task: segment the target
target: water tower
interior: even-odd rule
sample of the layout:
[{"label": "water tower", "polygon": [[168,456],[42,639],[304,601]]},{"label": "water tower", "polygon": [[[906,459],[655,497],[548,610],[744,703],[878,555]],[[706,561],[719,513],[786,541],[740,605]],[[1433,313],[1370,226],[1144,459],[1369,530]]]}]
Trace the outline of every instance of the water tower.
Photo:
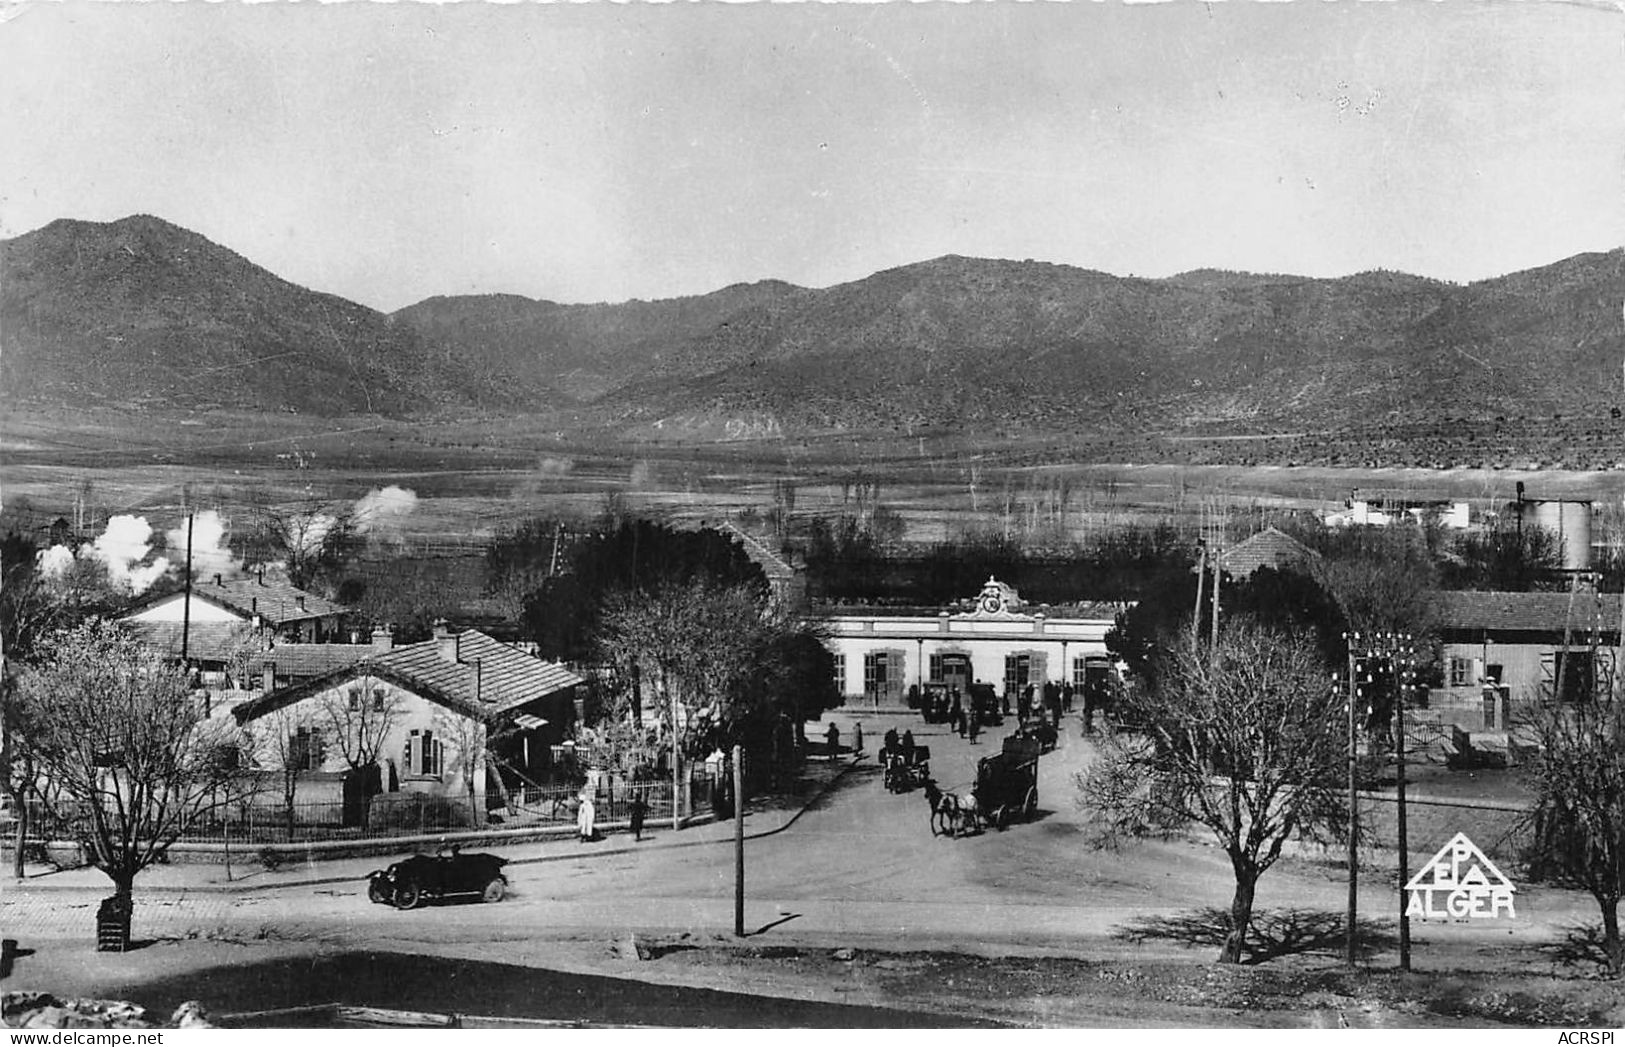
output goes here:
[{"label": "water tower", "polygon": [[1592,502],[1584,500],[1560,499],[1529,499],[1523,497],[1523,484],[1518,483],[1517,511],[1520,528],[1527,526],[1539,527],[1552,534],[1557,542],[1561,569],[1565,571],[1586,571],[1592,567],[1591,532]]}]

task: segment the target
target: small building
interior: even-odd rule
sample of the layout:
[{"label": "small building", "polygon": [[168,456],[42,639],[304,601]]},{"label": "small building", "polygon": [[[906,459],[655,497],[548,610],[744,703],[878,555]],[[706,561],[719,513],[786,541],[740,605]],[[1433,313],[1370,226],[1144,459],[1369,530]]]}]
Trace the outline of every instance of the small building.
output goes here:
[{"label": "small building", "polygon": [[345,638],[341,620],[350,609],[261,572],[254,576],[228,579],[217,573],[210,580],[193,583],[189,602],[185,590],[156,597],[134,606],[120,621],[140,631],[155,626],[180,626],[187,622],[192,628],[211,623],[246,625],[265,638],[307,643],[333,643]]},{"label": "small building", "polygon": [[1430,518],[1437,521],[1441,527],[1453,530],[1467,530],[1470,526],[1469,502],[1462,501],[1399,499],[1363,499],[1352,497],[1346,500],[1342,509],[1327,512],[1320,515],[1324,525],[1336,528],[1355,526],[1386,526],[1409,520],[1424,522]]},{"label": "small building", "polygon": [[1218,561],[1221,570],[1237,580],[1246,579],[1260,569],[1266,567],[1276,570],[1301,570],[1307,565],[1322,558],[1318,553],[1276,528],[1271,526],[1232,546],[1219,552]]},{"label": "small building", "polygon": [[1094,678],[1117,671],[1103,641],[1127,603],[1089,602],[1050,607],[1025,604],[1011,586],[990,577],[978,595],[949,608],[832,607],[822,616],[829,628],[837,685],[849,701],[859,700],[879,706],[904,706],[910,688],[940,683],[966,692],[972,682],[988,683],[1012,698],[1029,685],[1070,684],[1081,689]]},{"label": "small building", "polygon": [[[475,630],[454,633],[442,626],[430,641],[370,651],[365,658],[290,686],[278,687],[237,706],[232,714],[256,738],[255,761],[263,774],[297,773],[297,805],[345,827],[398,819],[430,802],[444,805],[453,824],[482,822],[488,795],[545,777],[552,747],[564,738],[575,720],[574,700],[582,679],[560,665],[544,662]],[[261,804],[274,805],[279,797],[262,795]]]},{"label": "small building", "polygon": [[1439,591],[1435,595],[1440,627],[1443,686],[1430,691],[1429,715],[1469,731],[1504,731],[1516,723],[1520,709],[1555,697],[1570,702],[1612,671],[1619,636],[1621,596],[1582,589],[1574,592]]}]

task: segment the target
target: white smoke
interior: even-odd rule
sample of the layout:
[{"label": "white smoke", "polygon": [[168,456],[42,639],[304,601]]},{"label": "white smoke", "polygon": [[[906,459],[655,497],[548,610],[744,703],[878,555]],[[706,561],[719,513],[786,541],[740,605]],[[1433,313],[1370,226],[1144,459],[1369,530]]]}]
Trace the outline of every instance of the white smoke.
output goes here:
[{"label": "white smoke", "polygon": [[74,562],[74,553],[69,547],[62,545],[54,545],[48,549],[39,551],[36,557],[37,568],[44,579],[55,581],[62,579]]},{"label": "white smoke", "polygon": [[370,491],[356,502],[353,512],[356,533],[382,537],[399,538],[400,521],[415,510],[419,497],[411,490],[392,485],[387,487]]},{"label": "white smoke", "polygon": [[[194,514],[192,532],[192,564],[194,577],[208,577],[217,573],[229,578],[240,574],[243,568],[226,543],[227,530],[225,522],[216,510],[205,510]],[[183,554],[187,547],[187,529],[184,523],[166,532],[169,550]]]},{"label": "white smoke", "polygon": [[291,543],[297,545],[299,553],[311,555],[319,552],[327,536],[339,522],[335,516],[319,512],[300,519],[297,526],[289,536]]},{"label": "white smoke", "polygon": [[109,521],[106,530],[90,545],[82,547],[79,554],[81,559],[94,559],[105,565],[110,580],[115,587],[126,589],[133,595],[140,595],[169,570],[168,558],[160,557],[150,564],[141,563],[151,551],[152,528],[144,518],[126,514],[113,516]]}]

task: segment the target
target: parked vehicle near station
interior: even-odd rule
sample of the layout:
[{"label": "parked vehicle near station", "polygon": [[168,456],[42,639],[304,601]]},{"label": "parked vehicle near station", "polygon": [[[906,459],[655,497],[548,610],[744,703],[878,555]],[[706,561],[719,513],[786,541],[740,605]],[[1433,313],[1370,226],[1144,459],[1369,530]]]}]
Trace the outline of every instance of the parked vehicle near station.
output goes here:
[{"label": "parked vehicle near station", "polygon": [[443,900],[449,897],[478,897],[485,902],[498,902],[506,895],[507,881],[501,870],[508,860],[486,853],[462,854],[456,847],[433,855],[416,855],[369,874],[368,898],[375,903],[392,905],[400,909],[412,909],[432,900]]}]

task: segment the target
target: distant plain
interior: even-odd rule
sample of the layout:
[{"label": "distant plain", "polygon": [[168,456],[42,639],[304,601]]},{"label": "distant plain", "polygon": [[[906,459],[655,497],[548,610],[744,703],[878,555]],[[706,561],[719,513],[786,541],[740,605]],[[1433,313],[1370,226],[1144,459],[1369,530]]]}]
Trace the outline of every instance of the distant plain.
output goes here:
[{"label": "distant plain", "polygon": [[1043,502],[1070,536],[1079,539],[1100,528],[1217,512],[1231,514],[1334,507],[1350,495],[1467,500],[1485,508],[1513,498],[1518,481],[1532,497],[1618,502],[1625,493],[1625,472],[1219,465],[1119,461],[1103,458],[1101,441],[1064,434],[1002,437],[942,432],[914,436],[838,431],[793,438],[673,442],[635,441],[594,431],[588,419],[556,414],[466,417],[403,421],[370,416],[328,418],[246,411],[7,409],[0,418],[0,453],[6,505],[26,504],[39,512],[66,513],[87,483],[106,512],[165,513],[187,503],[232,514],[269,506],[352,500],[391,483],[415,492],[418,508],[400,523],[403,538],[472,543],[523,519],[540,515],[591,516],[614,500],[627,509],[684,520],[713,520],[772,509],[779,485],[792,484],[797,515],[834,515],[848,507],[858,481],[876,485],[879,502],[903,516],[906,540],[928,542],[999,524]]}]

